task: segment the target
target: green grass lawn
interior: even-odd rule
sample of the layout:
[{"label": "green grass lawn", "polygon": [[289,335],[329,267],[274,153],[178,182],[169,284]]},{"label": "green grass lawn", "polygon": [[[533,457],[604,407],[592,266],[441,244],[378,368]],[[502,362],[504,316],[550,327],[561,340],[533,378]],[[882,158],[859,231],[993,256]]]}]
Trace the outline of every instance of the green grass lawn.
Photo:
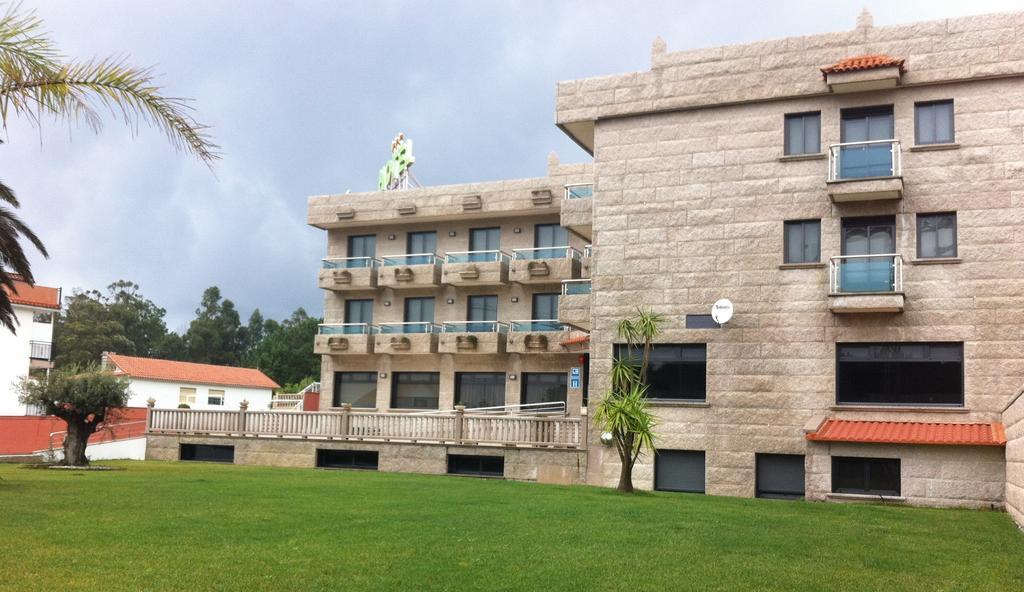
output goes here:
[{"label": "green grass lawn", "polygon": [[741,499],[662,493],[627,495],[600,488],[551,486],[471,478],[174,463],[123,463],[125,471],[83,473],[0,467],[0,590],[34,591],[243,590],[714,590],[1013,590],[1024,591],[1024,536],[1004,513]]}]

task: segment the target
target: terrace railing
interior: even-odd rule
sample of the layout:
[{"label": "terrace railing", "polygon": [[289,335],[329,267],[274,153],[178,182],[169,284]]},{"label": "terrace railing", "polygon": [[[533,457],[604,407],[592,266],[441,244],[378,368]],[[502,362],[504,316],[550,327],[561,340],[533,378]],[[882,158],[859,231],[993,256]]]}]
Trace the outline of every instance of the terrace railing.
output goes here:
[{"label": "terrace railing", "polygon": [[476,262],[508,262],[511,258],[509,255],[499,250],[481,250],[477,251],[449,252],[445,255],[445,264],[465,263]]},{"label": "terrace railing", "polygon": [[380,323],[379,328],[379,334],[410,334],[437,333],[441,332],[441,326],[431,322],[395,322],[393,323]]},{"label": "terrace railing", "polygon": [[881,293],[898,293],[903,291],[903,261],[900,254],[835,256],[829,259],[830,294]]},{"label": "terrace railing", "polygon": [[566,330],[566,326],[556,319],[544,319],[542,320],[521,320],[509,322],[510,331],[515,332],[556,332]]},{"label": "terrace railing", "polygon": [[578,279],[574,280],[562,280],[562,295],[584,295],[591,294],[591,288],[592,284],[590,279]]},{"label": "terrace railing", "polygon": [[421,254],[413,254],[386,256],[381,258],[382,266],[434,265],[439,262],[435,253],[423,253]]},{"label": "terrace railing", "polygon": [[886,140],[840,143],[829,146],[829,160],[828,181],[838,181],[882,177],[901,177],[901,153],[899,140],[890,139]]},{"label": "terrace railing", "polygon": [[318,333],[322,335],[349,334],[374,334],[378,332],[378,327],[372,324],[364,323],[326,323],[318,325]]},{"label": "terrace railing", "polygon": [[565,185],[565,199],[584,199],[593,197],[593,183],[579,183],[577,184],[569,184]]},{"label": "terrace railing", "polygon": [[456,322],[446,322],[442,324],[442,333],[506,333],[508,330],[508,324],[503,322],[495,321],[460,321]]},{"label": "terrace railing", "polygon": [[540,259],[562,259],[566,258],[580,260],[582,259],[582,253],[578,250],[569,246],[560,246],[556,247],[546,247],[513,249],[513,259],[537,260]]},{"label": "terrace railing", "polygon": [[344,258],[326,258],[322,259],[322,269],[345,269],[368,268],[376,268],[380,266],[380,260],[370,257],[348,257]]}]

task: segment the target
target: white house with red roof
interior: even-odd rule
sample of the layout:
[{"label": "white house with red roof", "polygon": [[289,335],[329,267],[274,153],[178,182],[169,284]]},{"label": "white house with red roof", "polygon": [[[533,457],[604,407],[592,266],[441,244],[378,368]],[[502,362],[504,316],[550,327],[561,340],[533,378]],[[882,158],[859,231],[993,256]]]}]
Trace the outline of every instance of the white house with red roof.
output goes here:
[{"label": "white house with red roof", "polygon": [[10,298],[17,322],[16,333],[0,328],[0,416],[23,415],[32,411],[18,402],[17,382],[34,370],[45,372],[52,368],[52,345],[54,316],[60,310],[61,294],[60,288],[32,285],[16,278],[14,291],[1,287]]},{"label": "white house with red roof", "polygon": [[250,410],[266,410],[270,408],[274,390],[281,387],[264,373],[256,369],[214,365],[129,356],[113,353],[104,353],[103,364],[118,373],[129,377],[131,396],[128,407],[145,407],[150,398],[155,399],[155,408],[172,409],[186,404],[190,409],[215,410],[237,410],[243,400],[248,401]]}]

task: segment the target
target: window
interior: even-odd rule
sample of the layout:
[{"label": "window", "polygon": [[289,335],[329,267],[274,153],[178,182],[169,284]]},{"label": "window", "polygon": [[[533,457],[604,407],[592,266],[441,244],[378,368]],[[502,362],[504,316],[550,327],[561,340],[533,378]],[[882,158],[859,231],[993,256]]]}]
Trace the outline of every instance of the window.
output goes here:
[{"label": "window", "polygon": [[406,253],[409,255],[423,255],[420,257],[406,257],[406,263],[410,265],[423,264],[427,264],[431,263],[431,255],[436,254],[437,238],[436,232],[432,231],[426,231],[424,232],[412,232],[407,234],[407,249]]},{"label": "window", "polygon": [[711,314],[688,314],[685,318],[685,326],[689,329],[706,329],[710,328],[717,329],[722,327],[713,319]]},{"label": "window", "polygon": [[391,407],[395,409],[438,409],[439,389],[439,373],[433,372],[395,372],[392,376],[392,394]]},{"label": "window", "polygon": [[474,295],[467,298],[467,326],[466,330],[470,332],[491,332],[496,330],[495,323],[497,316],[498,301],[496,295]]},{"label": "window", "polygon": [[496,227],[492,228],[478,228],[470,230],[469,245],[470,254],[469,261],[494,261],[496,256],[492,253],[482,253],[479,251],[496,251],[500,249],[500,228]]},{"label": "window", "polygon": [[785,121],[784,155],[817,154],[821,152],[820,143],[820,112],[810,112],[806,113],[786,114]]},{"label": "window", "polygon": [[[648,369],[648,397],[654,399],[683,400],[702,401],[706,399],[706,344],[654,344],[651,351]],[[630,357],[635,365],[640,366],[643,351],[639,348],[629,349],[627,345],[616,345],[615,358]]]},{"label": "window", "polygon": [[495,407],[505,405],[505,373],[455,373],[455,404],[471,408],[478,407]]},{"label": "window", "polygon": [[41,313],[37,312],[33,314],[33,322],[37,323],[46,324],[52,324],[53,320],[53,313]]},{"label": "window", "polygon": [[225,401],[225,390],[209,389],[208,394],[207,404],[213,406],[223,406]]},{"label": "window", "polygon": [[347,237],[347,256],[350,258],[362,258],[357,260],[348,262],[348,267],[352,268],[359,267],[368,267],[372,265],[371,259],[376,256],[375,247],[376,239],[376,235],[360,235]]},{"label": "window", "polygon": [[773,454],[756,454],[755,460],[756,468],[756,496],[762,498],[795,499],[803,498],[805,494],[805,460],[803,455]]},{"label": "window", "polygon": [[413,325],[406,325],[404,330],[408,333],[430,333],[434,319],[434,297],[418,297],[416,298],[406,298],[404,302],[404,321],[407,323],[416,323]]},{"label": "window", "polygon": [[504,458],[499,456],[456,455],[449,454],[448,457],[448,474],[467,475],[485,477],[504,477]]},{"label": "window", "polygon": [[850,457],[832,457],[832,492],[837,493],[847,493],[877,495],[899,496],[901,492],[901,465],[899,459],[858,458]]},{"label": "window", "polygon": [[335,372],[334,377],[332,406],[339,407],[346,403],[358,408],[376,408],[377,372]]},{"label": "window", "polygon": [[209,462],[234,463],[234,446],[224,445],[186,444],[180,444],[179,453],[179,459],[183,461],[194,461]]},{"label": "window", "polygon": [[954,143],[954,124],[953,101],[949,100],[915,103],[915,143],[919,145]]},{"label": "window", "polygon": [[379,463],[379,455],[378,451],[348,450],[316,449],[316,468],[377,470]]},{"label": "window", "polygon": [[952,258],[957,256],[957,221],[955,211],[946,213],[917,214],[917,258]]},{"label": "window", "polygon": [[791,264],[814,263],[820,262],[820,220],[802,220],[798,221],[785,221],[784,226],[784,263]]},{"label": "window", "polygon": [[837,344],[837,404],[963,406],[963,343],[857,343],[853,344]]},{"label": "window", "polygon": [[191,406],[195,405],[197,392],[196,388],[186,387],[179,387],[179,406],[184,404],[185,405]]},{"label": "window", "polygon": [[522,373],[521,378],[522,383],[521,390],[521,404],[567,402],[567,388],[568,382],[566,373],[560,372],[558,373]]},{"label": "window", "polygon": [[367,325],[372,324],[373,320],[373,305],[374,303],[372,299],[360,299],[356,300],[346,300],[344,306],[344,322],[351,325],[343,327],[343,332],[350,334],[361,334],[368,331]]},{"label": "window", "polygon": [[[532,304],[531,317],[533,321],[531,330],[536,331],[557,331],[561,329],[561,325],[558,321],[558,302],[559,294],[555,293],[539,293],[532,296]],[[547,322],[535,322],[537,321],[549,321]]]},{"label": "window", "polygon": [[535,224],[534,245],[537,250],[534,254],[534,258],[538,259],[551,258],[561,258],[566,256],[565,250],[568,245],[568,234],[566,229],[558,224]]},{"label": "window", "polygon": [[654,484],[655,490],[694,493],[705,493],[705,452],[701,451],[667,450],[658,450],[655,455]]}]

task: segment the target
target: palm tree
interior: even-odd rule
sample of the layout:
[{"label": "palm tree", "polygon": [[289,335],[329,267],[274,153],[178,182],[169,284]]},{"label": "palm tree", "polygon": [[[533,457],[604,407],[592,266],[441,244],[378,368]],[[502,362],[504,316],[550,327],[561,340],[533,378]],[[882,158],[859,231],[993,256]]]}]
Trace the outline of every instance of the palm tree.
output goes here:
[{"label": "palm tree", "polygon": [[[154,83],[151,69],[133,67],[120,58],[80,61],[66,59],[42,30],[43,22],[33,11],[22,11],[17,3],[0,16],[0,123],[6,131],[9,117],[18,116],[35,125],[48,116],[74,123],[83,122],[96,133],[102,128],[101,110],[123,119],[133,129],[145,122],[162,130],[175,147],[193,155],[209,166],[220,157],[207,128],[193,119],[188,99],[163,96],[160,86]],[[14,291],[14,273],[30,284],[34,282],[28,261],[20,242],[23,237],[47,257],[42,241],[9,209],[0,206],[0,286]],[[15,321],[7,291],[0,289],[0,323],[13,332]],[[10,188],[0,182],[0,200],[13,208],[20,207]]]}]

